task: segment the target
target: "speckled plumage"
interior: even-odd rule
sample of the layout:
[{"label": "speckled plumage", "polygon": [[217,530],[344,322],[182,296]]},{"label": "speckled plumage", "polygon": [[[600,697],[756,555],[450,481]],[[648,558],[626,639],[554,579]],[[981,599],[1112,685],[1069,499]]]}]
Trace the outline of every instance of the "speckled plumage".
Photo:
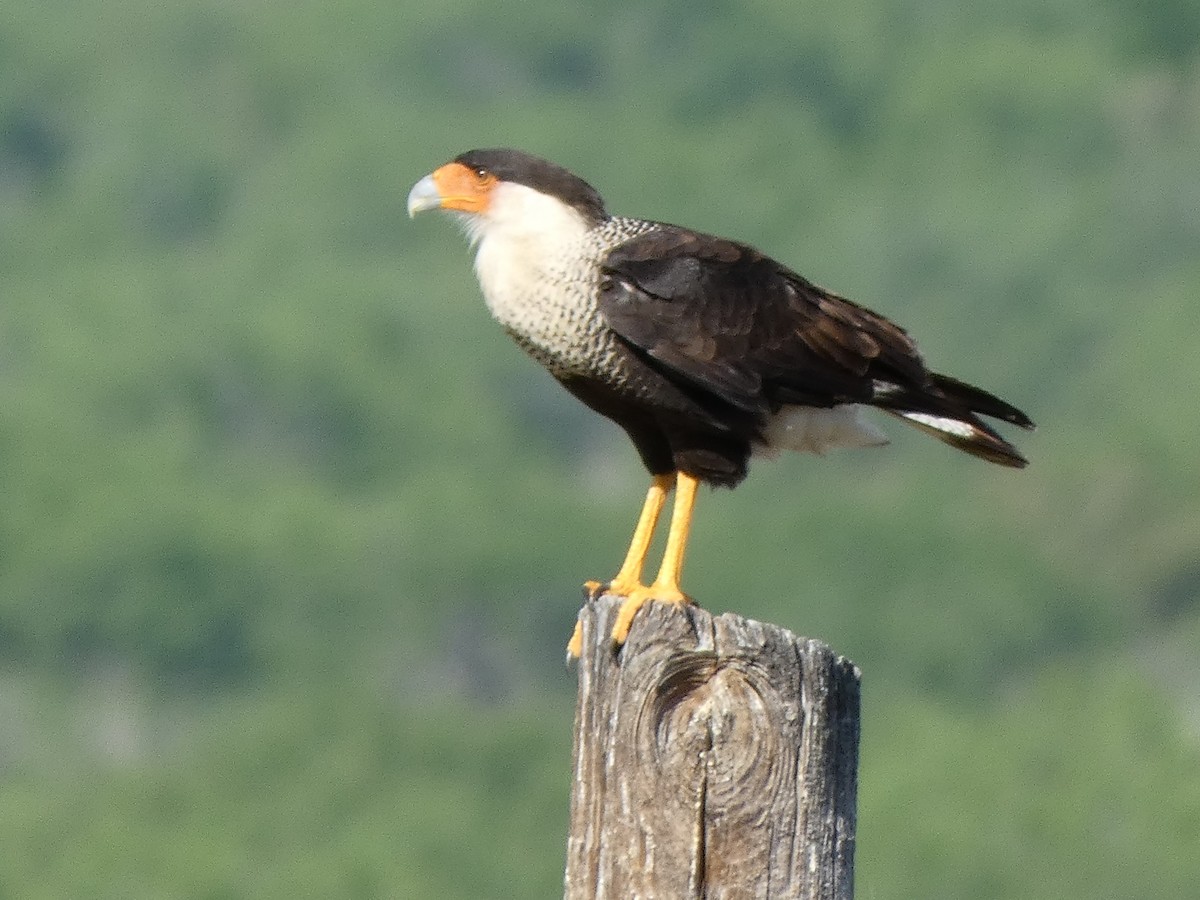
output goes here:
[{"label": "speckled plumage", "polygon": [[714,484],[733,486],[745,476],[752,451],[790,449],[821,453],[833,448],[885,444],[884,434],[858,416],[860,405],[876,406],[969,453],[1012,467],[1026,464],[1020,454],[976,416],[981,413],[1027,427],[1032,423],[1019,411],[982,390],[928,371],[907,334],[879,315],[818,287],[746,245],[651,221],[610,216],[590,185],[558,166],[515,151],[471,151],[455,161],[489,182],[487,208],[459,214],[476,251],[475,269],[489,310],[514,340],[578,398],[625,429],[652,474],[683,471]]},{"label": "speckled plumage", "polygon": [[511,264],[512,247],[488,237],[478,243],[476,269],[489,311],[522,348],[555,375],[584,375],[611,381],[615,385],[627,380],[630,373],[619,371],[624,357],[619,339],[604,320],[597,303],[601,277],[601,262],[612,248],[654,227],[651,222],[613,217],[596,227],[587,227],[580,233],[540,246],[530,260],[518,266]]}]

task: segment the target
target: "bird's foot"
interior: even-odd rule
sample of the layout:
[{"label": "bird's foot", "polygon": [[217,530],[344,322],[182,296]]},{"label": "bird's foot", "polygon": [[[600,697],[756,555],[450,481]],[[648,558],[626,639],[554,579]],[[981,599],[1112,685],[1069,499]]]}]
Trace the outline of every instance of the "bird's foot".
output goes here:
[{"label": "bird's foot", "polygon": [[[609,592],[612,582],[602,582],[594,580],[584,581],[582,588],[585,602],[593,602],[605,593]],[[568,642],[566,649],[566,657],[568,664],[581,656],[582,648],[582,635],[581,624],[577,621],[572,636]]]},{"label": "bird's foot", "polygon": [[645,603],[651,601],[683,605],[693,605],[694,601],[672,584],[660,584],[656,583],[648,586],[639,586],[629,592],[619,610],[611,635],[614,646],[621,647],[627,639],[635,616]]},{"label": "bird's foot", "polygon": [[573,633],[567,644],[566,651],[566,659],[568,664],[572,661],[580,658],[582,651],[582,630],[581,623],[577,620]]},{"label": "bird's foot", "polygon": [[[620,647],[626,640],[634,617],[639,609],[649,600],[681,604],[695,603],[675,587],[667,585],[644,585],[637,579],[619,574],[609,582],[587,581],[582,585],[586,601],[594,601],[603,595],[607,595],[626,598],[618,612],[618,617],[612,633],[613,644]],[[581,624],[577,621],[572,635],[566,647],[567,662],[582,656],[582,635]]]}]

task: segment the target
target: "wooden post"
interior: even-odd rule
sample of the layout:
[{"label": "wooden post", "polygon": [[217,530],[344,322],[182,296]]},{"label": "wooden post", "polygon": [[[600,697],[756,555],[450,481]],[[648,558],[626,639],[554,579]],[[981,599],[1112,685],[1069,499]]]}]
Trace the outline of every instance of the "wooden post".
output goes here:
[{"label": "wooden post", "polygon": [[626,646],[614,653],[609,636],[620,600],[606,596],[586,605],[581,614],[583,642],[575,723],[574,768],[565,886],[565,900],[676,900],[680,898],[799,898],[803,900],[852,900],[859,716],[859,670],[824,644],[731,614],[714,616],[700,608],[651,603],[639,613]]}]

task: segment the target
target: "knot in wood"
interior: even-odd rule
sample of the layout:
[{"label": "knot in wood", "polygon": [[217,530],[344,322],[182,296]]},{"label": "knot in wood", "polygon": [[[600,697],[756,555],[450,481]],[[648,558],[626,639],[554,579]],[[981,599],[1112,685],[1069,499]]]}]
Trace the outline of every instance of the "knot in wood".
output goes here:
[{"label": "knot in wood", "polygon": [[701,790],[706,813],[728,819],[757,819],[781,791],[787,791],[796,766],[797,744],[786,739],[796,737],[804,714],[795,701],[793,684],[786,686],[790,699],[775,686],[768,671],[747,656],[719,657],[711,651],[675,652],[662,663],[654,691],[650,691],[638,725],[637,744],[641,763],[652,763],[664,781],[673,782],[684,796]]},{"label": "knot in wood", "polygon": [[806,900],[848,900],[852,893],[859,694],[857,669],[819,642],[799,638],[779,628],[728,614],[716,617],[699,608],[653,603],[644,607],[621,653],[613,653],[610,635],[623,598],[605,596],[586,606],[580,617],[584,654],[580,662],[572,808],[565,895],[566,900],[636,900],[640,898],[794,898]]}]

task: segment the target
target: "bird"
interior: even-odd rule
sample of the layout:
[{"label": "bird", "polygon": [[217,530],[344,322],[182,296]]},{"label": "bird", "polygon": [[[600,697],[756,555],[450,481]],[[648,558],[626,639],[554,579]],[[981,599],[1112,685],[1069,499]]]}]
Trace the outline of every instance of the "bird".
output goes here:
[{"label": "bird", "polygon": [[[622,599],[610,636],[615,649],[626,643],[636,613],[648,602],[694,603],[679,585],[699,485],[734,488],[747,476],[750,460],[788,450],[821,454],[834,449],[887,444],[886,434],[861,414],[873,406],[968,454],[1005,467],[1024,468],[1028,461],[982,417],[1032,430],[1028,415],[985,390],[928,368],[908,332],[878,313],[817,285],[748,244],[657,221],[610,214],[596,188],[561,166],[520,150],[500,148],[466,151],[418,180],[407,197],[408,215],[439,209],[457,219],[475,253],[474,268],[487,309],[508,335],[580,402],[623,428],[652,478],[626,554],[613,579],[584,583],[590,598],[606,592]],[[658,522],[672,490],[676,492],[659,570],[648,585],[642,577]],[[569,658],[582,652],[579,624],[567,646]]]}]

